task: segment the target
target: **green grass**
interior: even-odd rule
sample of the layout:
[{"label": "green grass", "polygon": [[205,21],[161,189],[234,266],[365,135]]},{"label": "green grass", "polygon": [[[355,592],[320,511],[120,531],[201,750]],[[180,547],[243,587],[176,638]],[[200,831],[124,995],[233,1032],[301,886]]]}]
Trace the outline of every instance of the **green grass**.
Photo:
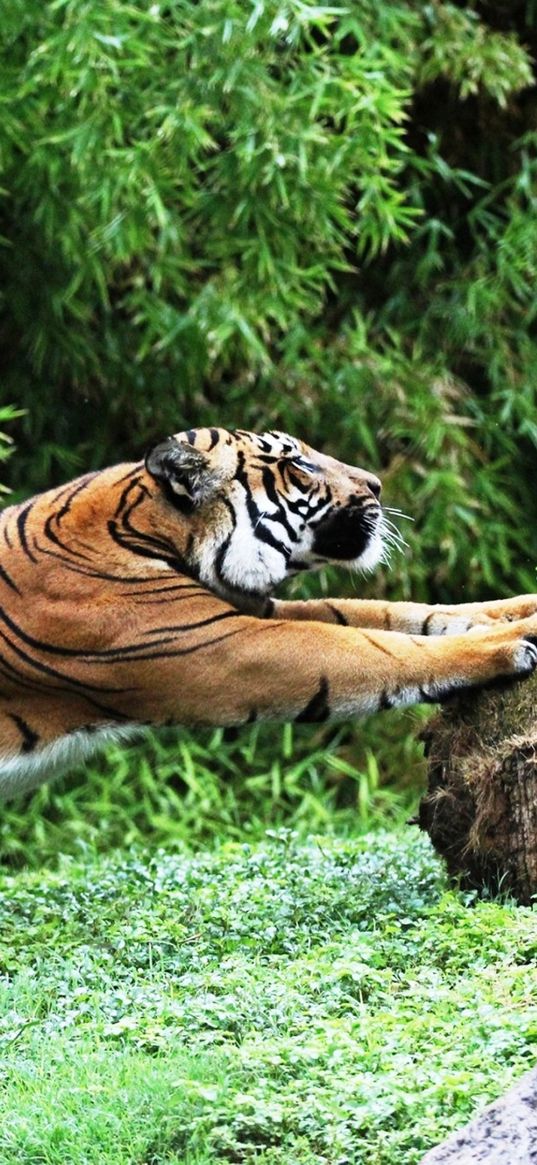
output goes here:
[{"label": "green grass", "polygon": [[56,869],[24,870],[4,875],[0,883],[2,1088],[0,1098],[0,1161],[36,1165],[206,1165],[222,1161],[279,1165],[416,1165],[423,1153],[535,1062],[537,1047],[537,946],[534,913],[506,902],[474,900],[445,889],[441,871],[425,839],[413,830],[349,840],[312,838],[306,843],[284,829],[258,844],[228,843],[197,855],[160,852],[64,859]]},{"label": "green grass", "polygon": [[9,866],[55,864],[58,853],[79,855],[89,848],[104,854],[117,847],[151,844],[192,851],[227,839],[260,841],[267,828],[291,827],[302,836],[314,832],[356,836],[381,824],[385,827],[403,823],[416,806],[416,788],[424,782],[423,757],[415,735],[423,720],[423,709],[372,716],[366,725],[322,728],[260,725],[239,731],[168,731],[146,736],[142,743],[128,748],[111,747],[79,771],[37,790],[32,797],[0,805],[0,860]]}]

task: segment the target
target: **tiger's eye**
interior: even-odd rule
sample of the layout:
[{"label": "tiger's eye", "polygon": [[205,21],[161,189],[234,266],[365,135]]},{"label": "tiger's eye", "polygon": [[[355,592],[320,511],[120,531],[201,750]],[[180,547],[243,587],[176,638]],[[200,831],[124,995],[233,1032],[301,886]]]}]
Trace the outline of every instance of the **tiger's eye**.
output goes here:
[{"label": "tiger's eye", "polygon": [[291,460],[291,464],[302,471],[311,474],[317,474],[319,471],[318,467],[313,463],[301,457],[296,457]]}]

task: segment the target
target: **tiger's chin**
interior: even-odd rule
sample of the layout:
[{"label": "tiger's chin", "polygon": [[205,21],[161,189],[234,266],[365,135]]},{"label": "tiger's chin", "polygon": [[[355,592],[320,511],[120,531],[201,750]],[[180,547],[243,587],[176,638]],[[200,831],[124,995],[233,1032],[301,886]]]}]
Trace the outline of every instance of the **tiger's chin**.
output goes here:
[{"label": "tiger's chin", "polygon": [[381,528],[377,528],[372,534],[366,547],[357,557],[350,561],[341,560],[341,564],[364,573],[371,573],[380,565],[388,562],[388,554]]}]

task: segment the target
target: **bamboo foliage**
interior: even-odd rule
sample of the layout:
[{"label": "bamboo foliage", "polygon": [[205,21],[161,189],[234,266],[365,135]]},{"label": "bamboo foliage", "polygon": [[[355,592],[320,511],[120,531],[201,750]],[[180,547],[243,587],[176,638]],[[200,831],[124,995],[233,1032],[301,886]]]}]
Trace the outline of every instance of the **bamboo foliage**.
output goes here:
[{"label": "bamboo foliage", "polygon": [[196,423],[286,427],[346,459],[383,471],[390,499],[417,519],[410,557],[398,566],[398,593],[454,598],[534,588],[537,355],[532,331],[537,253],[535,162],[535,89],[531,66],[537,23],[531,6],[483,2],[475,9],[450,3],[394,0],[329,5],[290,0],[183,0],[143,5],[116,0],[6,0],[0,33],[0,157],[3,321],[0,334],[8,368],[2,391],[27,414],[11,428],[19,447],[8,474],[20,495],[86,468],[139,454],[152,437]]}]

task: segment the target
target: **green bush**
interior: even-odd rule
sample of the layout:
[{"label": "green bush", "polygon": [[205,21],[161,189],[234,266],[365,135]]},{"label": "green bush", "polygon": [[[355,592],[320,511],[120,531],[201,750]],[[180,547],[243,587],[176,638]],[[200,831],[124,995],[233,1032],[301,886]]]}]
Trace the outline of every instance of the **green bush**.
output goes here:
[{"label": "green bush", "polygon": [[[413,515],[408,554],[368,585],[370,593],[450,600],[536,589],[537,503],[534,482],[537,435],[537,350],[533,329],[537,267],[535,84],[530,62],[537,45],[535,5],[482,0],[475,9],[455,3],[393,0],[324,6],[297,0],[176,0],[148,5],[92,0],[6,0],[0,32],[0,233],[3,259],[1,343],[10,361],[2,392],[27,412],[11,429],[19,449],[7,468],[17,498],[82,470],[139,455],[152,439],[185,426],[208,423],[285,428],[345,459],[383,473],[388,501]],[[384,770],[396,774],[402,754],[394,754]],[[373,726],[367,739],[378,750],[378,730]],[[218,755],[235,763],[224,741]],[[356,582],[336,582],[356,594]],[[308,585],[327,589],[333,579]]]}]

